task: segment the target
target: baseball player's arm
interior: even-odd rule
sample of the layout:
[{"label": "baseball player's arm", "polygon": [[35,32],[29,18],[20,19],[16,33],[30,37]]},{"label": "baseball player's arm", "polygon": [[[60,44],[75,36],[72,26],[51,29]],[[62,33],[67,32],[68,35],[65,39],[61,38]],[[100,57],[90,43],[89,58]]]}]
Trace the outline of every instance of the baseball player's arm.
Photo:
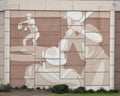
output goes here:
[{"label": "baseball player's arm", "polygon": [[24,21],[18,24],[22,24],[29,23],[29,21],[27,20],[25,21]]},{"label": "baseball player's arm", "polygon": [[[25,21],[24,21],[18,24],[18,30],[21,30],[22,28],[22,24],[30,22],[27,20]],[[26,26],[24,30],[27,31],[27,27]]]},{"label": "baseball player's arm", "polygon": [[93,12],[86,12],[86,15],[82,17],[80,21],[78,22],[82,23],[91,15],[92,15]]},{"label": "baseball player's arm", "polygon": [[103,39],[102,38],[101,34],[99,33],[92,32],[88,32],[88,31],[84,29],[79,32],[80,33],[86,36],[87,38],[96,43],[101,43]]}]

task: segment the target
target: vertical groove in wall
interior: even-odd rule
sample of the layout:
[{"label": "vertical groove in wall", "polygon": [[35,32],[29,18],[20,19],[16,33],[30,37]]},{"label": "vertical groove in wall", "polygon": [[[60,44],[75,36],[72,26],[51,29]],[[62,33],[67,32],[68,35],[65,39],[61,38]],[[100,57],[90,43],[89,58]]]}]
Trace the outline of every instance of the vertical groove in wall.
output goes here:
[{"label": "vertical groove in wall", "polygon": [[0,84],[3,83],[4,83],[4,17],[5,13],[6,12],[2,11],[0,13],[0,45],[1,43],[0,50]]},{"label": "vertical groove in wall", "polygon": [[5,24],[4,29],[4,35],[5,33],[4,38],[5,38],[4,43],[4,47],[5,51],[4,56],[4,84],[10,83],[10,11],[5,11],[4,26]]},{"label": "vertical groove in wall", "polygon": [[[61,76],[61,65],[60,67],[61,61],[60,57],[59,59],[60,63],[59,62],[59,85],[61,81],[60,82]],[[61,16],[62,12],[61,10],[60,12],[60,39],[61,37],[61,23],[62,17],[61,19],[62,14]],[[59,52],[62,52],[61,49],[61,42],[60,45],[57,46],[60,46],[59,50],[61,51]],[[61,53],[60,56],[61,58]]]},{"label": "vertical groove in wall", "polygon": [[[85,67],[86,63],[85,60],[86,62],[85,58],[86,60],[86,26],[85,28],[86,24],[86,20],[85,19],[84,23],[83,27],[84,25],[85,29],[84,42],[84,61],[85,59],[84,63],[84,67]],[[84,68],[84,86],[86,86],[85,80],[86,82],[85,78],[86,74],[86,69]],[[85,11],[85,17],[86,19],[86,12],[88,11]]]},{"label": "vertical groove in wall", "polygon": [[115,14],[114,10],[111,10],[110,19],[110,89],[114,89],[114,35],[115,29],[114,31],[115,27],[114,29],[115,26],[115,24],[114,17],[115,19]]}]

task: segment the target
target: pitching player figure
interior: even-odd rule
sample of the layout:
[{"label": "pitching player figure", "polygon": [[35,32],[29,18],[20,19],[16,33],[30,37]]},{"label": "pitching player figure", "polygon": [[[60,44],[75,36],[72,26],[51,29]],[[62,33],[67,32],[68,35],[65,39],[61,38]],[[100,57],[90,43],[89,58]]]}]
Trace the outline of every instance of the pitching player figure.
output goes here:
[{"label": "pitching player figure", "polygon": [[35,20],[33,19],[31,14],[29,13],[26,15],[27,19],[27,20],[22,22],[18,24],[18,30],[21,30],[22,28],[22,24],[27,24],[27,27],[26,25],[24,29],[26,32],[29,28],[30,34],[27,35],[23,40],[23,44],[24,48],[19,51],[28,51],[25,49],[26,43],[27,41],[31,39],[32,39],[33,45],[33,47],[36,47],[37,45],[37,41],[40,36],[40,32],[38,30],[37,26],[35,24]]}]

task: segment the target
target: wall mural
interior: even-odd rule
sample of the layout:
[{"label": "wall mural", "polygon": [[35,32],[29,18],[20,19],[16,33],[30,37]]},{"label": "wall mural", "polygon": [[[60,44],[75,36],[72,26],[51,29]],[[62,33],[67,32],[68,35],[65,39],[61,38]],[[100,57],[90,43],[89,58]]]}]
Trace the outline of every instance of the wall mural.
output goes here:
[{"label": "wall mural", "polygon": [[45,87],[64,83],[74,87],[85,86],[109,86],[109,52],[109,28],[110,20],[109,16],[109,12],[91,12],[69,11],[65,12],[53,11],[12,11],[11,14],[11,42],[11,74],[10,76],[11,80],[11,84],[14,86],[26,85],[30,88],[40,86],[45,86]]}]

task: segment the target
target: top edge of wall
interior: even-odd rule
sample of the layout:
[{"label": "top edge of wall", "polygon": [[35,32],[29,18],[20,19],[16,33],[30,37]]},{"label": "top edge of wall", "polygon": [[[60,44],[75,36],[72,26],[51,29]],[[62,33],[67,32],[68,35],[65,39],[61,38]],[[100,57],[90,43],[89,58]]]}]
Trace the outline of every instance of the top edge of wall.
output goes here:
[{"label": "top edge of wall", "polygon": [[[0,2],[3,1],[5,2],[1,3],[0,4],[0,8],[1,8],[5,10],[82,10],[86,11],[90,10],[97,11],[108,11],[112,9],[113,9],[113,2],[116,2],[113,0],[0,0]],[[2,5],[4,5],[4,9],[3,6]]]}]

